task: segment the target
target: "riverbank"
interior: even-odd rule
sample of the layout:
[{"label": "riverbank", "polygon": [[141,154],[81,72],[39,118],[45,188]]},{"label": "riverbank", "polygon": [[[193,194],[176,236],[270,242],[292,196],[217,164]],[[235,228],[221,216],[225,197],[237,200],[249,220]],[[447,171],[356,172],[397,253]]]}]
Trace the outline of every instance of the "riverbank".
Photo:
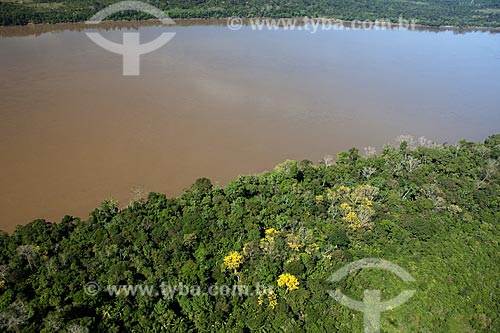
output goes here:
[{"label": "riverbank", "polygon": [[[389,295],[412,289],[415,295],[395,311],[380,317],[381,332],[500,332],[498,256],[500,231],[498,227],[500,180],[490,169],[498,166],[500,136],[492,136],[483,143],[464,142],[457,146],[415,149],[410,145],[388,148],[381,154],[365,158],[353,150],[342,153],[334,164],[314,165],[306,161],[286,161],[276,166],[273,171],[257,175],[238,177],[222,189],[205,178],[198,179],[180,196],[173,197],[155,192],[135,200],[122,210],[115,201],[108,200],[96,207],[84,221],[67,215],[58,225],[40,220],[16,229],[12,236],[0,233],[2,248],[0,263],[1,293],[0,314],[9,320],[0,320],[0,329],[9,324],[20,332],[163,332],[167,326],[171,332],[258,331],[325,332],[363,332],[363,318],[326,295],[336,288],[358,300],[366,287],[375,286]],[[364,269],[339,281],[333,278],[348,270]],[[403,279],[397,278],[371,268],[391,269]]]},{"label": "riverbank", "polygon": [[[43,34],[43,33],[69,30],[70,31],[81,31],[91,29],[114,29],[127,28],[132,29],[150,26],[159,26],[164,25],[158,20],[152,18],[147,20],[135,20],[105,21],[98,24],[88,24],[84,22],[72,23],[33,24],[23,25],[0,26],[0,37],[17,37]],[[467,27],[441,26],[431,26],[415,24],[411,30],[433,32],[451,31],[458,34],[462,34],[470,32],[479,32],[500,33],[500,27],[496,28],[492,28],[476,26]],[[227,18],[202,18],[174,19],[175,26],[227,26],[228,22],[232,17]],[[352,21],[340,20],[332,18],[325,18],[325,20],[333,21],[342,28],[332,29],[330,30],[351,29],[363,29],[363,21]],[[242,19],[242,26],[250,26],[253,20],[274,20],[278,22],[281,20],[289,20],[294,18],[289,18],[277,19],[262,17]],[[392,23],[394,27],[390,28],[386,26],[375,25],[369,29],[380,29],[399,30],[397,23]],[[295,17],[297,26],[304,26],[304,18],[296,18]],[[323,18],[308,18],[317,22]],[[265,26],[262,30],[269,30]]]},{"label": "riverbank", "polygon": [[[306,32],[266,31],[254,32],[248,27],[239,32],[232,31],[224,26],[150,27],[140,29],[142,43],[153,40],[163,31],[176,32],[176,37],[164,47],[141,57],[141,76],[122,77],[122,57],[97,46],[82,32],[64,30],[27,37],[0,38],[2,66],[0,139],[3,158],[0,201],[0,221],[9,226],[41,217],[58,222],[66,214],[83,217],[105,197],[129,203],[132,189],[141,185],[146,190],[178,195],[198,177],[208,177],[223,184],[243,173],[261,172],[286,159],[306,159],[317,161],[327,154],[335,155],[350,146],[378,148],[402,133],[423,135],[438,142],[456,142],[460,137],[478,142],[499,129],[500,52],[497,34],[475,33],[464,34],[378,30],[364,31],[335,31],[313,34]],[[124,28],[101,31],[105,38],[119,43],[124,32],[137,31]]]}]

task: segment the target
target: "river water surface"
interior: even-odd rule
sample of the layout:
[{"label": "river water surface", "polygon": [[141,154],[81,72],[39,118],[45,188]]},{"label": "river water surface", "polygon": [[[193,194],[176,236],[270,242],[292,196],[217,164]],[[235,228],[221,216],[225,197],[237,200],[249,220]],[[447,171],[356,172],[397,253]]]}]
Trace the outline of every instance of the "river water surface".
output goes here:
[{"label": "river water surface", "polygon": [[[384,30],[319,31],[315,35],[305,31],[254,31],[248,26],[236,32],[219,25],[169,26],[140,26],[141,40],[150,41],[164,31],[176,31],[175,38],[159,50],[141,57],[141,76],[123,77],[121,56],[109,52],[94,44],[81,29],[59,26],[52,28],[12,28],[0,30],[0,229],[12,231],[16,224],[24,224],[36,218],[58,221],[66,214],[84,217],[104,199],[115,198],[125,205],[134,197],[133,188],[178,195],[198,177],[207,177],[222,185],[241,174],[262,172],[287,159],[308,159],[316,162],[326,154],[334,154],[351,147],[382,146],[400,134],[423,136],[436,141],[454,143],[459,139],[484,140],[488,135],[500,132],[500,35],[484,32],[468,33]],[[119,42],[126,27],[101,31],[106,38]]]}]

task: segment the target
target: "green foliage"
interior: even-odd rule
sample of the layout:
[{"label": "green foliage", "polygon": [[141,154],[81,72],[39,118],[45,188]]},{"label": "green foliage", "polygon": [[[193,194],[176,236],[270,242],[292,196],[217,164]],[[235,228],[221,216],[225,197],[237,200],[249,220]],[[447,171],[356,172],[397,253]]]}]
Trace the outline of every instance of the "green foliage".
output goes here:
[{"label": "green foliage", "polygon": [[[436,0],[423,0],[419,1],[401,0],[328,0],[309,1],[303,0],[285,2],[279,1],[257,0],[248,1],[242,0],[223,1],[217,0],[196,1],[188,0],[148,0],[149,3],[167,12],[171,18],[217,18],[234,16],[243,17],[333,17],[344,20],[376,20],[387,19],[398,23],[401,16],[407,20],[415,19],[418,24],[433,26],[445,26],[468,27],[474,26],[491,27],[500,27],[500,3],[495,0],[484,0],[466,1],[450,0],[446,1]],[[55,0],[35,0],[31,1],[13,0],[1,0],[0,5],[0,25],[22,25],[30,23],[44,23],[81,22],[87,20],[100,10],[119,0],[69,0],[64,2]],[[134,12],[125,12],[113,15],[110,19],[120,20],[145,19],[149,18],[146,14]]]},{"label": "green foliage", "polygon": [[[269,173],[240,177],[223,188],[216,187],[207,179],[200,179],[180,197],[168,198],[155,192],[121,210],[114,201],[106,201],[83,221],[67,216],[58,225],[41,220],[16,228],[12,235],[0,234],[0,330],[19,332],[247,332],[251,331],[274,332],[363,332],[363,315],[340,305],[328,295],[327,290],[337,288],[356,299],[361,299],[365,289],[382,289],[382,299],[390,299],[406,289],[416,289],[416,295],[402,306],[382,314],[382,332],[500,332],[500,255],[500,182],[499,175],[500,135],[493,135],[483,143],[460,142],[459,146],[417,147],[404,143],[399,147],[385,147],[380,155],[361,157],[356,148],[340,154],[337,163],[317,166],[307,161],[285,161]],[[255,295],[219,296],[209,295],[164,297],[155,295],[115,296],[102,291],[95,296],[86,295],[84,285],[93,280],[103,288],[108,285],[148,285],[160,287],[162,282],[174,286],[199,286],[203,292],[213,285],[260,285],[272,288]],[[334,286],[326,281],[330,275],[352,261],[368,257],[382,258],[400,265],[417,280],[407,284],[385,271],[365,270],[349,276]],[[351,229],[345,217],[353,210],[361,218],[363,204],[370,207],[369,222]]]}]

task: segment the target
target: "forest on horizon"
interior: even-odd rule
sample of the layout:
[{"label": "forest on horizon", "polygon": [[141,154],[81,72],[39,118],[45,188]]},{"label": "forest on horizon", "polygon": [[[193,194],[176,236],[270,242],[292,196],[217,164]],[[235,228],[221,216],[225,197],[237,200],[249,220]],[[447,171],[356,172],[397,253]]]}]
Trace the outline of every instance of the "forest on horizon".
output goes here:
[{"label": "forest on horizon", "polygon": [[[400,18],[407,20],[415,20],[417,24],[429,26],[478,27],[493,28],[500,27],[500,2],[495,0],[476,0],[472,1],[452,0],[422,0],[418,1],[402,0],[327,0],[312,1],[300,0],[290,2],[258,0],[234,0],[230,1],[212,0],[201,1],[185,0],[151,0],[144,1],[164,11],[172,18],[189,18],[266,17],[280,18],[295,17],[329,17],[347,21],[356,20],[390,20],[397,23]],[[60,23],[83,22],[89,19],[100,10],[119,1],[115,0],[67,0],[63,1],[51,0],[0,0],[0,25],[19,25],[49,23]],[[117,20],[146,19],[145,14],[133,12],[125,12],[109,18]]]}]

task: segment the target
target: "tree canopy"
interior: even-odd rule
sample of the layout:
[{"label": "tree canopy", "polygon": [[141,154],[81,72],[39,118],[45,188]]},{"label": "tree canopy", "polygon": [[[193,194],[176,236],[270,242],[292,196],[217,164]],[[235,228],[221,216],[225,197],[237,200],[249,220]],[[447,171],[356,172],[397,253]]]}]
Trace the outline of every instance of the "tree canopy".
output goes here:
[{"label": "tree canopy", "polygon": [[[434,145],[425,140],[402,137],[400,146],[386,146],[378,155],[370,148],[364,157],[354,148],[338,155],[334,164],[329,157],[317,165],[307,161],[285,161],[272,171],[257,175],[241,176],[223,188],[216,187],[207,179],[198,179],[182,196],[170,198],[155,192],[122,208],[116,202],[107,201],[90,213],[85,221],[67,215],[59,224],[38,220],[16,228],[12,235],[0,232],[0,326],[2,331],[25,332],[291,332],[363,332],[363,314],[345,307],[329,296],[328,291],[337,288],[354,299],[362,299],[364,289],[381,289],[384,301],[408,289],[416,290],[415,295],[403,305],[381,314],[382,332],[500,332],[500,181],[499,177],[500,135],[492,135],[483,144],[461,141],[456,145]],[[210,285],[266,285],[266,289],[247,295],[176,294],[172,295],[131,295],[124,289],[111,294],[102,290],[109,285],[159,285],[163,284],[189,286],[197,285],[204,291]],[[406,282],[384,271],[367,269],[351,274],[338,283],[328,282],[329,276],[346,265],[361,258],[380,258],[397,264],[413,276],[416,282]],[[87,288],[91,280],[101,287],[100,291],[90,295]]]},{"label": "tree canopy", "polygon": [[[273,0],[234,0],[230,1],[212,0],[202,1],[198,0],[151,0],[145,1],[163,10],[172,18],[216,18],[236,16],[241,17],[331,17],[344,20],[378,20],[387,19],[397,23],[400,17],[407,20],[415,20],[419,24],[433,26],[477,27],[500,27],[500,3],[496,0],[476,0],[472,1],[452,0],[422,0],[418,1],[404,0],[320,0],[313,1],[299,0],[286,2]],[[24,25],[30,23],[45,23],[82,22],[89,19],[100,10],[119,0],[68,0],[64,1],[50,0],[0,0],[0,25]],[[145,14],[129,12],[114,15],[109,19],[141,19],[148,18]]]}]

